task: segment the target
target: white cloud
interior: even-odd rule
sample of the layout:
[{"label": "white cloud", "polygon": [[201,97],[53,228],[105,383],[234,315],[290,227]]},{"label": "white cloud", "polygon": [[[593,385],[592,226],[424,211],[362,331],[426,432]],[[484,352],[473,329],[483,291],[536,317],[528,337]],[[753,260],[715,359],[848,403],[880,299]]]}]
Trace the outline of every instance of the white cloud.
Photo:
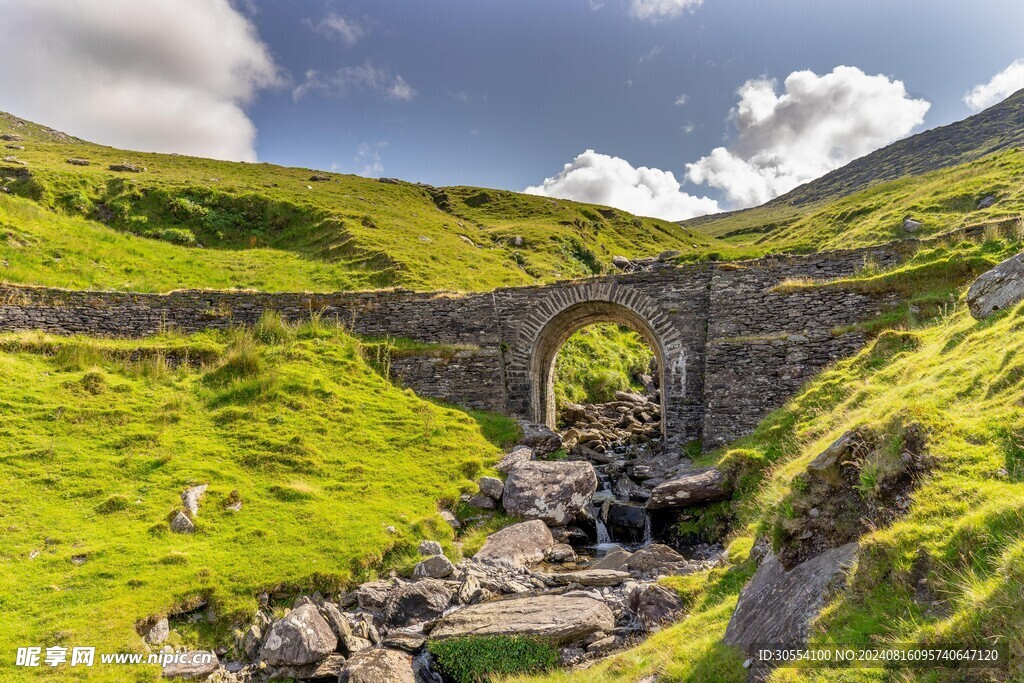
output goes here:
[{"label": "white cloud", "polygon": [[731,115],[737,129],[737,136],[728,147],[719,147],[695,163],[688,164],[688,178],[695,183],[709,185],[723,190],[732,207],[739,208],[760,204],[906,135],[922,122],[931,104],[924,99],[911,99],[902,82],[882,75],[869,76],[856,67],[838,66],[830,73],[819,76],[810,71],[793,72],[785,79],[782,95],[776,94],[776,81],[764,79],[747,81],[739,90],[739,103]]},{"label": "white cloud", "polygon": [[360,41],[368,32],[368,28],[357,20],[340,15],[330,11],[321,21],[314,25],[308,19],[306,23],[319,33],[328,37],[340,39],[348,47],[352,47]]},{"label": "white cloud", "polygon": [[630,8],[631,14],[638,19],[650,21],[656,21],[677,16],[688,10],[692,12],[702,4],[703,0],[632,0]]},{"label": "white cloud", "polygon": [[89,3],[60,0],[0,0],[0,85],[0,108],[21,116],[100,143],[137,150],[180,153],[226,159],[255,160],[255,127],[243,108],[262,89],[281,84],[276,65],[251,23],[226,0],[177,0],[169,2],[130,0],[95,0]]},{"label": "white cloud", "polygon": [[964,102],[974,111],[979,111],[1000,102],[1024,87],[1024,59],[1019,59],[1010,64],[1007,68],[994,76],[988,83],[978,85],[963,97]]},{"label": "white cloud", "polygon": [[687,104],[688,100],[688,96],[685,94],[680,94],[675,98],[674,104],[678,106],[683,106]]},{"label": "white cloud", "polygon": [[450,98],[455,102],[461,104],[467,104],[471,102],[472,98],[469,94],[463,91],[446,91],[446,95]]},{"label": "white cloud", "polygon": [[688,135],[694,132],[696,128],[692,122],[688,122],[683,124],[680,129],[684,134]]},{"label": "white cloud", "polygon": [[292,93],[295,102],[314,91],[327,95],[341,97],[348,95],[352,90],[364,90],[369,91],[387,99],[406,102],[415,98],[417,93],[401,75],[393,75],[389,69],[374,66],[369,60],[360,65],[345,67],[326,75],[314,70],[306,71],[304,82],[295,88]]},{"label": "white cloud", "polygon": [[654,59],[663,52],[663,46],[655,46],[639,57],[638,63],[642,64],[650,61]]},{"label": "white cloud", "polygon": [[693,196],[681,191],[680,185],[673,173],[655,168],[634,167],[624,159],[597,153],[593,150],[587,150],[565,166],[560,173],[545,180],[542,185],[525,188],[526,193],[612,206],[638,215],[658,217],[668,220],[678,220],[719,211],[718,203],[710,198]]},{"label": "white cloud", "polygon": [[360,169],[355,172],[359,175],[366,177],[378,177],[382,175],[384,171],[384,167],[381,156],[380,150],[389,146],[387,141],[372,144],[366,143],[360,144],[357,148],[357,152],[353,160]]}]

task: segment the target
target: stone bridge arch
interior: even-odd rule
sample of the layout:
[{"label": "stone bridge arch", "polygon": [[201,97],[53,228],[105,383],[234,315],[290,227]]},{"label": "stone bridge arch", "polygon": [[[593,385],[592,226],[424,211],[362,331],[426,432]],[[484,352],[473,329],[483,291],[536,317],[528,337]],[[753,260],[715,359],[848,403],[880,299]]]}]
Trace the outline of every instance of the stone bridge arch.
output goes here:
[{"label": "stone bridge arch", "polygon": [[557,352],[573,333],[591,324],[606,322],[625,325],[638,332],[651,347],[657,360],[660,379],[663,435],[672,442],[694,437],[676,423],[685,394],[688,356],[682,335],[672,317],[654,300],[638,288],[620,282],[607,280],[576,284],[547,292],[543,298],[530,302],[529,313],[514,325],[518,328],[514,343],[509,353],[508,388],[510,403],[521,407],[517,412],[524,413],[532,420],[554,426],[555,416],[553,373]]}]

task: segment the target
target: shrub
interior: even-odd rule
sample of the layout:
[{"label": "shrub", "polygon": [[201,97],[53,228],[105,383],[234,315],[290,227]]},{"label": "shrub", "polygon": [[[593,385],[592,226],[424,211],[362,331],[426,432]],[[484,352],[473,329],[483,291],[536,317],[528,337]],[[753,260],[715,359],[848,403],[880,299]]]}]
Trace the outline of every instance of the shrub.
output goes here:
[{"label": "shrub", "polygon": [[253,328],[253,334],[260,341],[267,344],[280,344],[293,339],[295,335],[294,331],[277,311],[267,310],[261,316]]},{"label": "shrub", "polygon": [[102,503],[96,507],[96,511],[101,514],[110,514],[127,510],[131,504],[129,499],[125,496],[120,494],[116,494],[109,497]]},{"label": "shrub", "polygon": [[449,678],[457,683],[485,683],[491,680],[491,675],[505,675],[521,673],[535,673],[547,671],[555,667],[559,661],[559,651],[551,644],[535,639],[512,636],[471,636],[462,638],[456,638],[430,643],[428,649],[435,658],[440,669]]},{"label": "shrub", "polygon": [[201,220],[205,218],[208,212],[207,208],[187,197],[181,196],[171,197],[168,203],[168,209],[171,214],[182,221]]}]

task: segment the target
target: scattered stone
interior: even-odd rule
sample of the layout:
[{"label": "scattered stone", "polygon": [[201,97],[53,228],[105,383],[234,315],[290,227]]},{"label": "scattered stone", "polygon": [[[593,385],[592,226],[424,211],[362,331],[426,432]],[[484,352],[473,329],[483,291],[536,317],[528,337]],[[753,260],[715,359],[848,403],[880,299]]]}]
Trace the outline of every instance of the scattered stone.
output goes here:
[{"label": "scattered stone", "polygon": [[89,166],[91,162],[85,159],[79,158],[67,158],[65,162],[72,165],[81,166]]},{"label": "scattered stone", "polygon": [[615,546],[607,551],[607,553],[599,560],[591,565],[591,569],[617,570],[621,570],[627,567],[628,560],[632,557],[632,553],[618,546]]},{"label": "scattered stone", "polygon": [[23,151],[25,150],[25,146],[21,145],[10,144],[5,146],[7,147],[5,148],[14,150]]},{"label": "scattered stone", "polygon": [[352,634],[351,625],[338,608],[332,602],[324,602],[319,608],[321,615],[331,628],[340,642],[344,643]]},{"label": "scattered stone", "polygon": [[523,566],[541,561],[547,552],[554,544],[551,532],[541,520],[533,520],[508,526],[489,536],[480,550],[472,558],[480,562],[496,564],[508,564],[518,566]]},{"label": "scattered stone", "polygon": [[668,574],[685,573],[692,571],[690,562],[669,546],[657,543],[652,544],[637,551],[627,558],[621,569],[640,576],[659,576]]},{"label": "scattered stone", "polygon": [[652,491],[646,507],[650,510],[684,507],[699,503],[709,502],[727,499],[731,497],[731,493],[726,486],[725,477],[718,469],[711,467],[697,470],[691,473],[656,486]]},{"label": "scattered stone", "polygon": [[566,586],[574,584],[587,587],[602,587],[617,586],[632,578],[628,572],[612,570],[594,569],[586,569],[576,571],[562,572],[537,575],[547,584],[553,586]]},{"label": "scattered stone", "polygon": [[242,509],[243,505],[239,492],[236,490],[232,490],[225,501],[224,506],[225,509],[237,512]]},{"label": "scattered stone", "polygon": [[169,623],[167,617],[161,617],[155,621],[147,623],[140,630],[140,634],[147,643],[152,644],[160,644],[167,640],[170,634]]},{"label": "scattered stone", "polygon": [[126,163],[112,164],[107,167],[110,171],[138,173],[144,172],[148,169],[144,167],[125,162]]},{"label": "scattered stone", "polygon": [[413,574],[414,577],[434,578],[444,578],[450,576],[454,571],[454,565],[443,555],[436,555],[425,559],[420,562],[414,567]]},{"label": "scattered stone", "polygon": [[177,533],[193,533],[195,529],[195,526],[192,520],[183,511],[178,511],[171,521],[170,526],[171,530]]},{"label": "scattered stone", "polygon": [[481,585],[479,579],[475,576],[469,573],[464,580],[455,596],[455,600],[457,604],[462,605],[472,604],[483,601],[488,593]]},{"label": "scattered stone", "polygon": [[187,489],[181,494],[181,498],[186,509],[194,516],[198,515],[199,502],[204,495],[208,487],[207,483],[192,487]]},{"label": "scattered stone", "polygon": [[180,653],[175,662],[169,662],[163,665],[162,676],[169,678],[205,678],[221,667],[216,653],[212,651],[191,651],[186,653]]},{"label": "scattered stone", "polygon": [[501,500],[504,487],[504,483],[499,478],[488,476],[480,477],[478,484],[480,492],[489,497],[495,500]]},{"label": "scattered stone", "polygon": [[514,466],[522,462],[532,461],[534,458],[534,452],[532,448],[520,445],[514,448],[502,458],[495,468],[500,472],[507,474]]},{"label": "scattered stone", "polygon": [[612,257],[612,265],[621,270],[626,270],[632,265],[630,260],[623,256],[617,255]]},{"label": "scattered stone", "polygon": [[447,523],[454,529],[460,529],[462,525],[454,513],[448,510],[440,510],[439,514],[443,520]]},{"label": "scattered stone", "polygon": [[505,483],[502,504],[508,514],[529,519],[539,519],[551,526],[562,526],[571,523],[579,512],[588,505],[597,487],[597,479],[593,467],[589,462],[575,461],[533,461],[519,464],[512,468]]},{"label": "scattered stone", "polygon": [[271,665],[281,665],[290,666],[311,664],[319,661],[335,650],[338,642],[337,637],[331,627],[321,615],[317,607],[311,604],[307,604],[291,611],[283,618],[273,624],[263,644],[259,658]]},{"label": "scattered stone", "polygon": [[677,250],[667,250],[658,254],[657,259],[660,262],[665,262],[670,260],[682,254]]},{"label": "scattered stone", "polygon": [[426,642],[426,637],[421,630],[407,629],[397,629],[389,632],[382,642],[382,645],[387,648],[402,650],[410,653],[414,653],[420,650]]},{"label": "scattered stone", "polygon": [[558,543],[548,550],[545,556],[546,561],[558,564],[575,562],[577,558],[575,551],[572,546],[566,543]]},{"label": "scattered stone", "polygon": [[11,142],[19,142],[23,140],[22,136],[15,134],[8,133],[0,135],[0,140]]},{"label": "scattered stone", "polygon": [[412,658],[408,653],[389,649],[373,649],[363,651],[356,654],[347,662],[339,677],[339,683],[415,683]]},{"label": "scattered stone", "polygon": [[[379,580],[362,584],[349,596],[351,600],[351,604],[356,604],[361,609],[371,611],[376,611],[382,609],[388,597],[388,593],[394,586],[394,582],[389,580]],[[348,606],[346,603],[343,608]]]},{"label": "scattered stone", "polygon": [[442,617],[430,633],[431,640],[470,635],[519,635],[536,637],[555,642],[574,642],[598,631],[611,632],[616,624],[611,610],[602,602],[592,597],[581,595],[543,595],[488,602],[469,606]]},{"label": "scattered stone", "polygon": [[325,174],[315,173],[308,179],[313,182],[322,182],[331,180],[331,176]]},{"label": "scattered stone", "polygon": [[523,247],[525,243],[524,237],[520,236],[514,236],[512,239],[512,244],[516,247]]},{"label": "scattered stone", "polygon": [[401,181],[395,178],[387,177],[378,178],[378,182],[388,184],[397,185],[401,183]]},{"label": "scattered stone", "polygon": [[429,540],[422,540],[418,547],[418,551],[421,556],[426,556],[428,557],[443,554],[442,546],[437,541]]},{"label": "scattered stone", "polygon": [[558,450],[562,447],[562,437],[545,425],[524,421],[519,422],[522,431],[521,444],[532,448],[535,456],[541,457]]},{"label": "scattered stone", "polygon": [[1002,262],[976,279],[969,289],[967,295],[967,303],[973,317],[979,320],[985,319],[996,312],[1013,306],[1024,298],[1024,251]]},{"label": "scattered stone", "polygon": [[405,584],[391,591],[384,606],[383,614],[385,622],[390,626],[403,626],[427,621],[437,618],[448,608],[456,589],[450,584],[430,577],[411,583]]},{"label": "scattered stone", "polygon": [[915,233],[921,228],[922,224],[920,221],[915,220],[911,218],[906,218],[903,222],[902,226],[905,231],[909,233]]},{"label": "scattered stone", "polygon": [[477,493],[467,499],[466,501],[468,505],[484,510],[495,510],[498,506],[498,502],[494,499],[482,493]]},{"label": "scattered stone", "polygon": [[991,195],[987,195],[978,202],[977,207],[979,209],[985,209],[990,207],[994,205],[997,201],[996,197]]}]

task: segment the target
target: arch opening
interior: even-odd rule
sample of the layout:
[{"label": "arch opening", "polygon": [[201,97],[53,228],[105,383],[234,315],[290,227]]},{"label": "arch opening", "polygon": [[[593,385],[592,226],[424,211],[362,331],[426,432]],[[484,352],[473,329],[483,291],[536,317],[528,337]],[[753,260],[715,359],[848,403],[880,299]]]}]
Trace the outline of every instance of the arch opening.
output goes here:
[{"label": "arch opening", "polygon": [[532,389],[531,404],[534,420],[553,428],[557,427],[558,407],[555,390],[556,364],[559,352],[573,335],[582,330],[601,323],[609,323],[627,328],[635,332],[651,351],[656,367],[654,378],[658,390],[657,394],[660,434],[663,444],[666,436],[665,387],[666,360],[664,348],[658,336],[645,319],[633,310],[621,304],[607,301],[590,301],[571,306],[558,314],[547,323],[538,336],[531,359],[531,374],[536,380]]}]

